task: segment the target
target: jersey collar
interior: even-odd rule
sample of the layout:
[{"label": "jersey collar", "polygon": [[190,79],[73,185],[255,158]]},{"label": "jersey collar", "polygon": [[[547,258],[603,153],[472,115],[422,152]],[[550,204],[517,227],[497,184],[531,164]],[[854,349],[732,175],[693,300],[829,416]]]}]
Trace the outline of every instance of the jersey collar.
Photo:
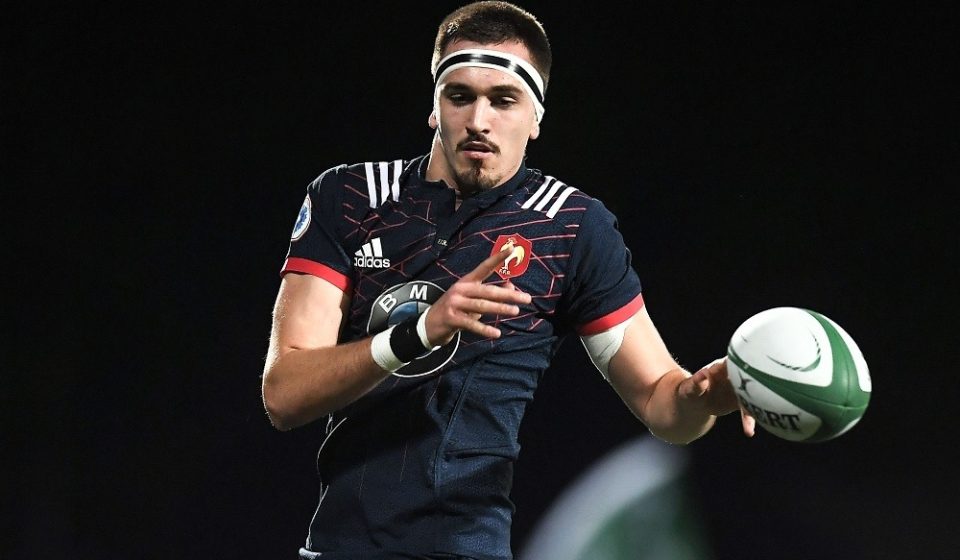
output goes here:
[{"label": "jersey collar", "polygon": [[[482,207],[486,207],[502,197],[511,193],[527,180],[532,172],[525,166],[525,157],[517,173],[506,182],[497,187],[480,192],[469,198]],[[412,167],[416,170],[413,177],[417,184],[429,187],[446,189],[450,187],[443,180],[435,181],[428,181],[425,176],[430,154],[420,156],[419,161],[415,161]]]}]

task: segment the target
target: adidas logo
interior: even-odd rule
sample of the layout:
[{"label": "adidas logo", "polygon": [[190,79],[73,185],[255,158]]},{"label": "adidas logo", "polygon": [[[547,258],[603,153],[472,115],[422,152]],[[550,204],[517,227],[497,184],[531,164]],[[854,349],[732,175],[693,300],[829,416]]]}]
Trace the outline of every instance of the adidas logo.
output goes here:
[{"label": "adidas logo", "polygon": [[381,244],[381,239],[378,237],[362,245],[360,249],[355,252],[354,265],[360,268],[371,268],[384,269],[390,267],[390,260],[383,257],[383,252]]}]

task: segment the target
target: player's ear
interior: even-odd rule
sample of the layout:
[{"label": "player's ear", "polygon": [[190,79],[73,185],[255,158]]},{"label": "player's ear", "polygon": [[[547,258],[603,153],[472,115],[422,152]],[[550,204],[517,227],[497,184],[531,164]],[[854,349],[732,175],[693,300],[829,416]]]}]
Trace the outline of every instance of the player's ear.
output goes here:
[{"label": "player's ear", "polygon": [[436,130],[438,127],[438,123],[436,115],[436,110],[432,110],[428,118],[428,124],[430,128]]},{"label": "player's ear", "polygon": [[540,127],[539,122],[534,122],[531,129],[529,137],[531,141],[537,139],[540,133]]}]

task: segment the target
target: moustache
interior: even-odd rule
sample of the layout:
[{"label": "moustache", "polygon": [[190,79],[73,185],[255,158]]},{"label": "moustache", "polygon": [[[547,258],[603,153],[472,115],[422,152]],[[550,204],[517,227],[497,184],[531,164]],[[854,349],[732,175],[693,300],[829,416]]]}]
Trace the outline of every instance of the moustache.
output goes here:
[{"label": "moustache", "polygon": [[499,153],[499,147],[494,143],[490,141],[483,135],[474,135],[458,143],[457,148],[458,151],[470,150],[481,151],[486,151],[494,153]]}]

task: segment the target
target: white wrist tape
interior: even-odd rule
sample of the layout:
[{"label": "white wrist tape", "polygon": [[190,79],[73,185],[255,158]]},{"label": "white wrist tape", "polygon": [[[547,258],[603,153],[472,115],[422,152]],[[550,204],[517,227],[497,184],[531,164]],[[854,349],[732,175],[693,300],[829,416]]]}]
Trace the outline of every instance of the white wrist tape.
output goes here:
[{"label": "white wrist tape", "polygon": [[609,363],[621,346],[623,341],[625,330],[632,320],[632,316],[631,318],[603,332],[592,335],[581,336],[580,338],[592,362],[601,373],[606,380],[609,381]]},{"label": "white wrist tape", "polygon": [[419,316],[416,328],[417,332],[424,347],[430,349],[431,352],[441,347],[439,346],[435,346],[431,344],[427,336],[425,323],[426,321],[426,317],[430,310],[430,307]]},{"label": "white wrist tape", "polygon": [[393,352],[390,342],[390,337],[392,332],[395,327],[391,327],[373,336],[371,343],[371,354],[374,361],[383,369],[392,373],[396,371],[408,363],[399,359]]}]

